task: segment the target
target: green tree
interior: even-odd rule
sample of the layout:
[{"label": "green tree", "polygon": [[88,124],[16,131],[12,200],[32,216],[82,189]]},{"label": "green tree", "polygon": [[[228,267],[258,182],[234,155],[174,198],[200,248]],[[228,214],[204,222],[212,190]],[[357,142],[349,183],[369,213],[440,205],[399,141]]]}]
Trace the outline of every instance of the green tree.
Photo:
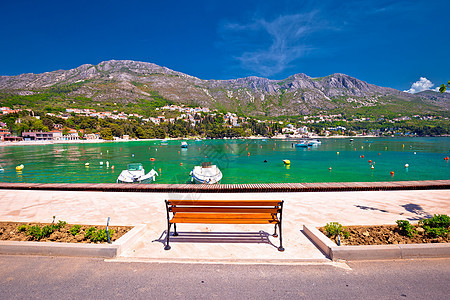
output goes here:
[{"label": "green tree", "polygon": [[100,135],[102,139],[107,140],[113,140],[114,138],[112,134],[111,128],[102,128],[100,132]]},{"label": "green tree", "polygon": [[450,88],[450,79],[447,84],[441,84],[441,85],[439,89],[440,92],[443,93],[445,92],[447,88]]}]

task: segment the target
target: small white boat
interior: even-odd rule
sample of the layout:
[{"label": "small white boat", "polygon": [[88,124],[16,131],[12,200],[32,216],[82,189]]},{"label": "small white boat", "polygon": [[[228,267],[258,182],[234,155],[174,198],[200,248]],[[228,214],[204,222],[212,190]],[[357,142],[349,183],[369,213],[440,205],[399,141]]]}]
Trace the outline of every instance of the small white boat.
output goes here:
[{"label": "small white boat", "polygon": [[145,171],[141,163],[133,163],[127,165],[127,170],[123,170],[120,174],[117,180],[117,183],[150,183],[151,181],[155,181],[155,176],[158,176],[158,174],[153,168],[149,173],[145,174]]},{"label": "small white boat", "polygon": [[187,142],[183,141],[181,144],[181,148],[188,148],[188,146]]},{"label": "small white boat", "polygon": [[321,141],[317,139],[313,140],[309,140],[307,145],[309,146],[313,146],[320,145],[321,143]]},{"label": "small white boat", "polygon": [[191,176],[191,181],[196,183],[203,184],[212,184],[219,183],[222,178],[222,174],[219,168],[215,165],[211,165],[211,163],[209,162],[204,162],[199,166],[195,166],[193,170],[192,170],[190,174]]}]

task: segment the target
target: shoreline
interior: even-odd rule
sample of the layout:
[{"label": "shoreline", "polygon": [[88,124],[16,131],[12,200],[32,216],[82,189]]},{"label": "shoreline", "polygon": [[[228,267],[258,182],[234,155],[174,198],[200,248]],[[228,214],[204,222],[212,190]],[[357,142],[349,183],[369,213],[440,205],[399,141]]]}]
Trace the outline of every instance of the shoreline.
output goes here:
[{"label": "shoreline", "polygon": [[[17,146],[29,146],[48,145],[71,144],[87,144],[108,143],[112,143],[131,142],[140,141],[144,142],[147,141],[178,140],[194,140],[199,137],[180,138],[167,138],[163,139],[159,138],[151,139],[125,139],[105,140],[101,139],[91,140],[62,140],[30,141],[6,142],[0,142],[0,147]],[[356,136],[323,136],[313,135],[307,138],[300,136],[291,136],[287,137],[284,135],[279,135],[271,137],[256,136],[242,137],[236,138],[232,138],[210,139],[213,140],[233,140],[238,139],[261,140],[265,139],[268,140],[298,140],[321,139],[347,139],[374,138],[393,138],[389,136],[376,136],[372,135]],[[406,138],[415,138],[413,137],[400,136]],[[201,140],[210,140],[205,138],[201,138]],[[441,137],[447,137],[446,135]]]}]

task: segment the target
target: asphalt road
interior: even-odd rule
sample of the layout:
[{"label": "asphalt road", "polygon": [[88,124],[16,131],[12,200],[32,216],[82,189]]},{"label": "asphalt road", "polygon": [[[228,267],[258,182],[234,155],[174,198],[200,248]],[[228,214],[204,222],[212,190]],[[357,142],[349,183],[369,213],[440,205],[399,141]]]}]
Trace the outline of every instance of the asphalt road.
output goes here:
[{"label": "asphalt road", "polygon": [[100,259],[26,256],[0,256],[0,299],[209,299],[213,298],[226,299],[294,299],[298,298],[335,299],[448,299],[450,295],[450,259],[409,260],[368,262],[349,262],[348,269],[328,264],[306,265],[244,265],[157,263],[113,262]]}]

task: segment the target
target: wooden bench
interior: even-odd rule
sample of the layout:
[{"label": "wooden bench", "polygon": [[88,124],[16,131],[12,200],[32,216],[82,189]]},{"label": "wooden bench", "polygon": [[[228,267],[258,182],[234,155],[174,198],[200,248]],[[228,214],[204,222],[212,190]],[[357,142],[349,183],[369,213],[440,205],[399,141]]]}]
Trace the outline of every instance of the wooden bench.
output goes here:
[{"label": "wooden bench", "polygon": [[282,217],[283,201],[273,200],[165,200],[166,206],[168,228],[167,232],[165,250],[171,250],[169,243],[171,226],[174,225],[174,236],[178,236],[176,228],[176,224],[181,223],[220,224],[273,224],[275,227],[274,237],[278,237],[277,232],[277,225],[279,228],[279,236],[280,242],[279,251],[284,251],[282,244]]}]

